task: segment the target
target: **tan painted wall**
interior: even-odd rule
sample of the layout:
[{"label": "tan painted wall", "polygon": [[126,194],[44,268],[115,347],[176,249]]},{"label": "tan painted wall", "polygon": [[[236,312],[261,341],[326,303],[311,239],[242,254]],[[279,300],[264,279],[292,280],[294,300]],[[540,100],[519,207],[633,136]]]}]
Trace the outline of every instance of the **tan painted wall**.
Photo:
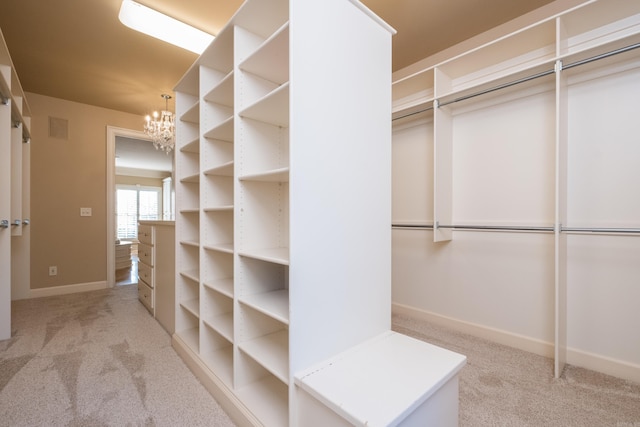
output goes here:
[{"label": "tan painted wall", "polygon": [[[32,111],[31,184],[31,289],[106,281],[106,126],[113,126],[130,129],[139,129],[142,125],[142,117],[126,113],[29,93],[27,97]],[[68,140],[49,137],[49,116],[68,120]],[[80,217],[80,207],[92,207],[92,217]],[[58,270],[57,276],[48,276],[48,267],[56,265]]]}]

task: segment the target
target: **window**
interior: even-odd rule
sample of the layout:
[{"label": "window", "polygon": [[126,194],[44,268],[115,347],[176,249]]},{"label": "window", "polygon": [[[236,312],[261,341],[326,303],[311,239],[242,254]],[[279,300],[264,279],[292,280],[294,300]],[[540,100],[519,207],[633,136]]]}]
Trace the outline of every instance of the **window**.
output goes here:
[{"label": "window", "polygon": [[117,238],[125,240],[137,238],[137,224],[139,220],[156,220],[161,218],[161,197],[162,191],[161,187],[147,187],[118,185],[116,189],[116,194]]}]

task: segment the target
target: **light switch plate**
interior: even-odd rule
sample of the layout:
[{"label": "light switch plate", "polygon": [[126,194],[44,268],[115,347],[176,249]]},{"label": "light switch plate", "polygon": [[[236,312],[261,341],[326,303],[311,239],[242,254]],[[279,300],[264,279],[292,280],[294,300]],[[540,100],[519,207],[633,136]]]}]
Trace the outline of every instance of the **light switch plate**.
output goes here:
[{"label": "light switch plate", "polygon": [[92,208],[80,208],[80,216],[88,216],[88,217],[92,216]]}]

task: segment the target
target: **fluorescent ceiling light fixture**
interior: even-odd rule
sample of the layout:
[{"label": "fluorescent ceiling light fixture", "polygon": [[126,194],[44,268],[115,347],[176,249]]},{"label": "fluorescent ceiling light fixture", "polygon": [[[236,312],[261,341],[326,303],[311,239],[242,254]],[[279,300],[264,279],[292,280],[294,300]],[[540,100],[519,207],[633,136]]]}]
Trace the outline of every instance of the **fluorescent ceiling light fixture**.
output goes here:
[{"label": "fluorescent ceiling light fixture", "polygon": [[123,0],[119,14],[119,20],[128,27],[153,37],[164,41],[198,54],[201,54],[204,50],[213,40],[214,36],[186,24],[131,0]]}]

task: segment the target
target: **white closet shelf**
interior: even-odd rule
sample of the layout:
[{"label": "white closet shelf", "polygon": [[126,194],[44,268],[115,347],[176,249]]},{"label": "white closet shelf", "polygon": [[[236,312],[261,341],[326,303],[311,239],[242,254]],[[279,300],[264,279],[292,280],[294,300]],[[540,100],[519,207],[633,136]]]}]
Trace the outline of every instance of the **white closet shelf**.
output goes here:
[{"label": "white closet shelf", "polygon": [[185,344],[189,348],[193,350],[194,352],[198,353],[199,345],[199,330],[196,326],[196,328],[192,328],[181,331],[177,331],[176,334]]},{"label": "white closet shelf", "polygon": [[202,210],[205,212],[229,212],[233,211],[234,207],[234,205],[223,205],[225,206],[220,206],[205,208]]},{"label": "white closet shelf", "polygon": [[228,346],[212,350],[202,350],[200,356],[206,365],[210,367],[210,369],[215,369],[215,374],[228,386],[232,385],[233,373],[233,345]]},{"label": "white closet shelf", "polygon": [[244,250],[238,251],[238,255],[251,258],[283,265],[289,265],[289,247],[278,247],[276,248],[261,248]]},{"label": "white closet shelf", "polygon": [[194,247],[199,248],[200,246],[200,245],[199,241],[195,240],[181,240],[180,243],[181,245]]},{"label": "white closet shelf", "polygon": [[288,325],[289,323],[289,293],[287,289],[273,291],[247,295],[239,298],[239,302],[252,308],[278,321]]},{"label": "white closet shelf", "polygon": [[287,167],[266,171],[261,173],[249,174],[240,176],[238,179],[242,181],[250,181],[273,182],[289,182],[289,168]]},{"label": "white closet shelf", "polygon": [[202,282],[204,286],[225,296],[232,299],[234,295],[233,290],[233,282],[234,284],[233,278],[228,278],[224,279],[221,279]]},{"label": "white closet shelf", "polygon": [[183,308],[192,313],[195,317],[199,318],[199,299],[192,299],[190,300],[186,300],[181,302],[180,304]]},{"label": "white closet shelf", "polygon": [[234,104],[234,75],[232,70],[215,86],[209,92],[204,95],[204,99],[209,102],[217,103],[228,107],[232,108]]},{"label": "white closet shelf", "polygon": [[199,122],[200,102],[198,101],[188,109],[180,116],[180,120],[186,122],[192,123],[195,124],[199,124]]},{"label": "white closet shelf", "polygon": [[190,208],[182,209],[179,211],[181,214],[194,214],[199,213],[199,208],[195,207],[194,208]]},{"label": "white closet shelf", "polygon": [[216,139],[229,142],[233,142],[234,136],[234,119],[231,115],[230,117],[208,130],[203,133],[203,137],[210,139]]},{"label": "white closet shelf", "polygon": [[180,274],[182,276],[197,283],[199,282],[199,275],[200,277],[199,269],[193,269],[189,270],[181,271]]},{"label": "white closet shelf", "polygon": [[200,151],[199,142],[199,138],[197,137],[195,138],[190,140],[182,146],[179,150],[182,152],[199,153]]},{"label": "white closet shelf", "polygon": [[231,160],[227,162],[217,166],[211,168],[204,171],[204,174],[208,176],[233,176],[234,170],[234,162],[235,161]]},{"label": "white closet shelf", "polygon": [[289,54],[289,24],[287,22],[262,44],[256,51],[239,64],[239,68],[268,80],[277,84],[282,84],[289,80],[289,64],[288,60]]},{"label": "white closet shelf", "polygon": [[272,333],[243,342],[239,344],[239,348],[285,384],[289,384],[288,365],[288,330],[283,330]]},{"label": "white closet shelf", "polygon": [[193,175],[186,176],[180,179],[180,182],[187,183],[196,183],[200,182],[200,174],[198,173],[196,174],[191,174]]},{"label": "white closet shelf", "polygon": [[208,316],[207,318],[203,318],[203,322],[210,328],[231,343],[233,342],[233,312],[229,312],[220,314]]},{"label": "white closet shelf", "polygon": [[282,127],[289,127],[289,82],[283,84],[253,104],[249,106],[239,113],[241,117],[255,120]]},{"label": "white closet shelf", "polygon": [[203,246],[205,250],[215,251],[220,252],[232,254],[234,253],[234,247],[233,243],[221,243],[217,244],[207,244]]},{"label": "white closet shelf", "polygon": [[255,382],[253,382],[237,389],[237,395],[251,410],[260,420],[263,425],[268,426],[285,426],[289,425],[288,407],[288,389],[283,383],[273,376],[266,376]]}]

